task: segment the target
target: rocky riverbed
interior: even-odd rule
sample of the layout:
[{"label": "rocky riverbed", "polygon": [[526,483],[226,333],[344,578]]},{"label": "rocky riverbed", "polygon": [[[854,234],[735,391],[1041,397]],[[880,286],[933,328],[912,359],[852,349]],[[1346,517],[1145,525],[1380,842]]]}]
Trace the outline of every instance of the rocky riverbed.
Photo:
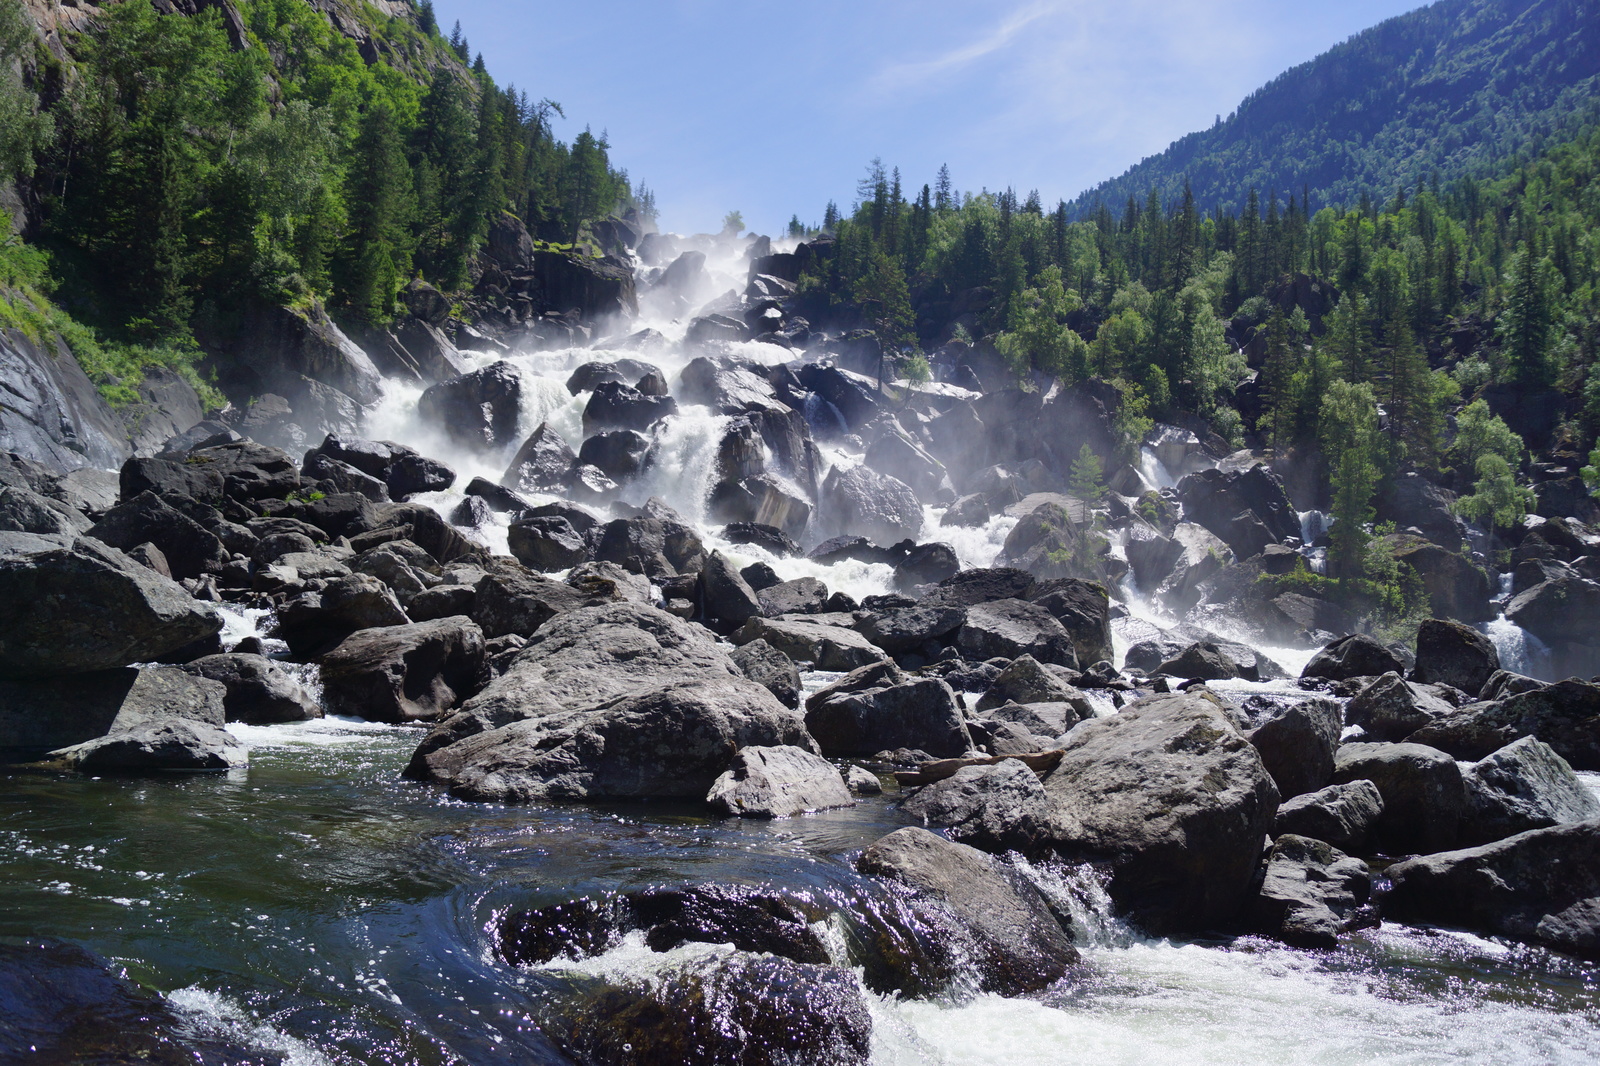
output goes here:
[{"label": "rocky riverbed", "polygon": [[983,391],[976,358],[954,351],[935,384],[880,391],[859,338],[814,334],[783,303],[795,254],[738,248],[745,293],[689,317],[712,281],[702,252],[643,275],[646,317],[585,346],[587,324],[476,332],[480,350],[453,349],[443,380],[384,383],[360,430],[241,417],[197,424],[110,471],[58,471],[13,455],[0,466],[0,746],[10,764],[0,832],[11,909],[0,926],[0,995],[20,1026],[6,1049],[212,1061],[889,1062],[1055,1061],[1094,1046],[1096,1061],[1239,1061],[1315,1047],[1310,1060],[1593,1061],[1600,927],[1600,685],[1558,673],[1590,662],[1591,530],[1568,518],[1534,522],[1518,550],[1507,603],[1434,487],[1396,486],[1401,559],[1427,582],[1436,614],[1405,647],[1360,635],[1332,604],[1261,581],[1318,556],[1316,523],[1272,466],[1169,426],[1150,437],[1140,465],[1112,462],[1101,503],[1066,494],[1068,467],[1083,445],[1113,456],[1114,397],[1096,385]]}]

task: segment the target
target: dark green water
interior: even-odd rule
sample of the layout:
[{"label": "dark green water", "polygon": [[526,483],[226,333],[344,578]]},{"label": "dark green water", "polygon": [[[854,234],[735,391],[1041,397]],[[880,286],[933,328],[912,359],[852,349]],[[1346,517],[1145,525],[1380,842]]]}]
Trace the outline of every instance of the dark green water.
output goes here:
[{"label": "dark green water", "polygon": [[[842,812],[771,823],[707,819],[698,808],[667,806],[498,808],[461,804],[397,776],[419,735],[411,730],[327,722],[240,731],[254,746],[251,769],[228,776],[133,780],[14,774],[0,778],[0,938],[51,936],[89,948],[172,1001],[195,1027],[261,1050],[262,1061],[361,1063],[562,1063],[533,1020],[539,1001],[562,987],[555,971],[515,971],[494,959],[486,929],[502,911],[626,887],[708,881],[779,885],[844,904],[871,894],[850,867],[855,852],[904,821],[887,799]],[[1385,927],[1332,954],[1296,952],[1255,940],[1208,946],[1139,942],[1105,918],[1088,881],[1066,870],[1037,873],[1082,915],[1089,963],[1062,988],[1037,1000],[905,1003],[873,997],[875,1061],[883,1063],[1390,1062],[1600,1062],[1600,973],[1544,953],[1470,938]],[[615,980],[644,976],[664,958],[627,944],[583,969]]]}]

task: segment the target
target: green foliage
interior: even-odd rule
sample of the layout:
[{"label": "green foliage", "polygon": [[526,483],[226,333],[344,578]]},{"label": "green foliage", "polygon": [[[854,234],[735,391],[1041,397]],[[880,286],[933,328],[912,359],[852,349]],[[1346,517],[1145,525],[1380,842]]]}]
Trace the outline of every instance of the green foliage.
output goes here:
[{"label": "green foliage", "polygon": [[1457,500],[1455,507],[1458,513],[1471,520],[1485,523],[1493,530],[1515,528],[1534,503],[1532,490],[1518,485],[1510,466],[1502,456],[1492,453],[1482,455],[1476,462],[1477,479],[1473,493]]},{"label": "green foliage", "polygon": [[1379,434],[1376,402],[1371,385],[1337,381],[1330,386],[1322,406],[1320,417],[1323,450],[1329,458],[1333,491],[1330,563],[1334,575],[1345,581],[1362,577],[1369,536],[1364,528],[1374,515],[1372,502],[1379,482]]},{"label": "green foliage", "polygon": [[1457,417],[1457,434],[1448,451],[1448,456],[1460,469],[1476,471],[1479,460],[1488,455],[1498,456],[1513,469],[1520,466],[1525,449],[1521,438],[1500,418],[1492,414],[1486,402],[1480,399],[1468,404]]},{"label": "green foliage", "polygon": [[54,133],[54,121],[48,113],[41,113],[36,96],[23,83],[16,68],[19,60],[33,44],[35,33],[32,21],[20,0],[0,0],[0,180],[8,181],[18,176],[32,176],[35,168],[35,154],[45,148]]},{"label": "green foliage", "polygon": [[1072,464],[1068,481],[1068,490],[1070,494],[1092,505],[1097,505],[1103,502],[1107,491],[1104,482],[1104,467],[1102,461],[1085,442]]},{"label": "green foliage", "polygon": [[1065,290],[1060,267],[1052,265],[1041,272],[1032,287],[1027,288],[1013,304],[1010,328],[996,337],[996,345],[1018,377],[1024,377],[1035,368],[1069,382],[1082,379],[1088,372],[1088,346],[1077,333],[1065,325],[1066,318],[1081,307],[1077,294]]}]

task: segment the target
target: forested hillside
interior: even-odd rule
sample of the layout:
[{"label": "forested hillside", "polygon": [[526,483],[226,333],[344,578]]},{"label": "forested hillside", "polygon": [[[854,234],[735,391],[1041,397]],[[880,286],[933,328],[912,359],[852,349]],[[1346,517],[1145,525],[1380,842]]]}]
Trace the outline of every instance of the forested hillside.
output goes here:
[{"label": "forested hillside", "polygon": [[606,139],[587,130],[563,144],[550,128],[559,104],[495,83],[461,31],[441,32],[430,3],[321,0],[129,0],[96,8],[3,0],[0,46],[21,72],[9,79],[3,108],[4,162],[19,185],[12,204],[25,214],[28,247],[7,250],[13,319],[52,318],[110,399],[127,400],[148,362],[185,366],[196,361],[195,337],[226,336],[254,307],[328,308],[340,322],[356,327],[387,324],[404,283],[419,276],[449,292],[470,285],[477,251],[500,213],[510,211],[537,237],[564,247],[587,238],[586,223],[649,198],[609,163]]},{"label": "forested hillside", "polygon": [[[909,377],[929,374],[990,389],[1011,382],[1039,390],[1096,376],[1114,382],[1124,396],[1124,440],[1132,448],[1153,419],[1194,427],[1224,447],[1264,446],[1299,471],[1313,499],[1329,487],[1344,542],[1334,560],[1350,578],[1382,564],[1363,555],[1382,486],[1410,470],[1463,492],[1460,511],[1507,529],[1532,508],[1558,515],[1593,509],[1576,477],[1600,427],[1600,373],[1594,372],[1600,319],[1600,129],[1591,128],[1501,179],[1410,186],[1386,201],[1310,211],[1305,201],[1250,198],[1243,211],[1204,212],[1191,194],[1168,203],[1156,192],[1082,222],[1009,192],[956,197],[947,176],[907,201],[898,174],[875,167],[862,188],[868,196],[818,244],[799,287],[815,321],[833,315],[877,331]],[[1539,457],[1537,497],[1520,488],[1530,449]]]},{"label": "forested hillside", "polygon": [[1083,194],[1069,206],[1074,217],[1089,217],[1103,201],[1118,210],[1130,195],[1142,198],[1153,188],[1167,201],[1181,195],[1186,180],[1201,206],[1241,209],[1250,193],[1308,196],[1312,207],[1355,204],[1364,194],[1383,198],[1439,174],[1442,180],[1483,176],[1574,135],[1584,122],[1592,120],[1600,67],[1600,5],[1590,0],[1443,0],[1363,32],[1314,60],[1290,70],[1249,96],[1234,113],[1210,129],[1183,137],[1164,152]]}]

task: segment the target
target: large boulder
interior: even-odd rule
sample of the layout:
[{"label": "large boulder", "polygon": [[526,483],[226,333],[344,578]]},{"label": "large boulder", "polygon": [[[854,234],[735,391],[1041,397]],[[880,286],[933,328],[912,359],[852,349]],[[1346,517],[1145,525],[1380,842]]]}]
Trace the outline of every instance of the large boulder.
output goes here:
[{"label": "large boulder", "polygon": [[718,620],[724,627],[723,632],[739,627],[751,619],[764,613],[764,603],[724,555],[713,551],[701,573],[702,607],[705,618]]},{"label": "large boulder", "polygon": [[365,629],[352,634],[319,661],[326,708],[333,714],[391,723],[436,720],[476,693],[489,680],[483,631],[468,618],[459,616],[397,626]]},{"label": "large boulder", "polygon": [[224,704],[227,721],[258,725],[303,721],[323,717],[323,711],[315,697],[277,663],[258,654],[227,653],[202,657],[182,667],[188,673],[220,683],[225,687]]},{"label": "large boulder", "polygon": [[1285,800],[1321,789],[1331,778],[1341,734],[1341,713],[1337,703],[1324,698],[1296,701],[1246,734],[1259,753],[1266,768],[1277,786],[1281,798]]},{"label": "large boulder", "polygon": [[319,591],[304,592],[282,607],[274,635],[288,643],[292,654],[302,658],[311,658],[336,646],[353,633],[364,629],[406,625],[410,620],[391,591],[381,580],[366,574],[353,574],[332,581]]},{"label": "large boulder", "polygon": [[169,505],[153,492],[147,491],[109,510],[89,531],[87,535],[127,553],[143,543],[153,544],[167,560],[171,576],[179,580],[199,577],[203,574],[220,572],[231,558],[219,539],[187,515]]},{"label": "large boulder", "polygon": [[763,640],[756,640],[732,650],[729,657],[743,675],[767,689],[787,707],[797,708],[801,705],[802,681],[798,668],[789,657]]},{"label": "large boulder", "polygon": [[1406,666],[1391,651],[1372,638],[1361,634],[1353,634],[1341,638],[1326,646],[1312,658],[1302,672],[1302,678],[1332,681],[1340,681],[1358,677],[1375,677],[1392,672],[1403,675]]},{"label": "large boulder", "polygon": [[1238,731],[1217,704],[1197,693],[1146,698],[1126,708],[1118,715],[1082,723],[1067,736],[1065,757],[1044,783],[1052,804],[1056,848],[1067,855],[1109,860],[1114,868],[1107,890],[1125,914],[1157,936],[1192,933],[1232,921],[1246,899],[1279,802],[1278,792],[1256,750]]},{"label": "large boulder", "polygon": [[53,750],[78,745],[115,733],[124,733],[143,725],[181,719],[219,728],[226,723],[225,690],[222,685],[169,666],[84,672],[38,680],[0,680],[0,759],[20,761],[34,760]]},{"label": "large boulder", "polygon": [[633,387],[614,381],[600,383],[594,390],[583,412],[583,430],[586,435],[608,429],[647,430],[656,422],[677,412],[677,403],[669,396],[648,395]]},{"label": "large boulder", "polygon": [[1073,641],[1065,629],[1046,608],[1021,600],[996,600],[968,607],[963,625],[956,638],[956,645],[968,659],[981,661],[993,658],[1014,659],[1022,655],[1030,655],[1039,662],[1075,668],[1079,665]]},{"label": "large boulder", "polygon": [[1544,582],[1515,596],[1507,606],[1505,615],[1508,620],[1522,627],[1550,647],[1556,676],[1566,673],[1588,675],[1595,672],[1600,661],[1595,635],[1600,632],[1600,584],[1578,576],[1566,576]]},{"label": "large boulder", "polygon": [[1600,685],[1572,679],[1513,693],[1498,702],[1469,705],[1455,714],[1434,720],[1408,738],[1414,742],[1432,745],[1463,759],[1480,759],[1523,737],[1533,736],[1545,743],[1577,770],[1600,771]]},{"label": "large boulder", "polygon": [[814,669],[847,672],[885,661],[884,653],[864,636],[852,629],[792,618],[773,619],[753,617],[729,638],[734,645],[742,646],[756,640],[763,640],[795,661],[811,663]]},{"label": "large boulder", "polygon": [[1428,595],[1432,610],[1439,616],[1469,622],[1487,621],[1496,615],[1491,599],[1496,592],[1488,574],[1456,551],[1413,535],[1395,535],[1386,539],[1386,544],[1398,562],[1416,574]]},{"label": "large boulder", "polygon": [[1420,685],[1406,682],[1398,673],[1391,672],[1376,678],[1351,700],[1345,709],[1345,723],[1363,728],[1368,739],[1379,741],[1401,741],[1431,723],[1454,714],[1456,707]]},{"label": "large boulder", "polygon": [[759,818],[788,818],[799,814],[853,806],[855,802],[839,771],[824,759],[810,751],[790,746],[769,747],[754,746],[739,749],[729,769],[716,779],[706,797],[708,804],[730,815]]},{"label": "large boulder", "polygon": [[1375,919],[1363,917],[1362,910],[1370,895],[1371,879],[1365,862],[1350,857],[1324,841],[1285,833],[1275,841],[1269,853],[1263,883],[1251,910],[1250,920],[1255,930],[1295,946],[1314,948],[1335,948],[1339,934],[1363,924],[1375,924]]},{"label": "large boulder", "polygon": [[1461,772],[1455,761],[1442,751],[1419,744],[1352,743],[1343,745],[1337,755],[1333,779],[1336,785],[1364,779],[1372,782],[1383,796],[1383,812],[1373,828],[1372,844],[1391,854],[1439,851],[1454,846],[1467,800]]},{"label": "large boulder", "polygon": [[1452,554],[1458,552],[1463,543],[1462,522],[1454,510],[1455,496],[1415,472],[1386,480],[1376,502],[1377,521],[1392,522],[1399,529],[1413,527],[1420,530],[1426,538],[1445,552]]},{"label": "large boulder", "polygon": [[939,678],[910,678],[891,662],[880,662],[857,669],[809,698],[806,705],[806,726],[827,756],[870,755],[880,751],[907,748],[942,757],[962,756],[974,747],[952,689]]},{"label": "large boulder", "polygon": [[982,988],[1004,995],[1018,995],[1041,990],[1063,977],[1078,960],[1078,953],[1036,888],[978,850],[943,839],[923,829],[908,826],[879,840],[863,853],[857,864],[862,873],[887,878],[908,886],[922,898],[947,907],[968,931],[972,942],[972,964]]},{"label": "large boulder", "polygon": [[424,741],[407,774],[441,782],[462,798],[506,802],[652,796],[702,799],[742,747],[790,745],[815,750],[800,718],[759,685],[746,679],[706,631],[651,607],[626,601],[572,610],[553,617],[532,636],[507,669]]},{"label": "large boulder", "polygon": [[1079,665],[1086,666],[1103,661],[1114,661],[1114,655],[1110,623],[1110,599],[1105,586],[1097,582],[1071,578],[1062,578],[1038,582],[1026,598],[1031,602],[1048,610],[1071,636]]},{"label": "large boulder", "polygon": [[1376,785],[1364,778],[1345,783],[1329,786],[1318,791],[1289,799],[1279,807],[1272,830],[1275,836],[1292,834],[1324,841],[1346,852],[1364,853],[1371,832],[1384,810],[1383,798]]},{"label": "large boulder", "polygon": [[1083,693],[1043,666],[1029,654],[1016,657],[994,680],[974,708],[979,713],[993,710],[1009,703],[1026,704],[1046,703],[1069,705],[1074,713],[1067,726],[1094,716],[1094,712]]},{"label": "large boulder", "polygon": [[520,492],[539,492],[559,488],[565,484],[578,457],[568,443],[547,423],[542,424],[523,442],[500,481],[501,486]]},{"label": "large boulder", "polygon": [[1600,800],[1575,774],[1568,763],[1548,746],[1531,737],[1524,737],[1463,770],[1467,806],[1461,825],[1459,843],[1466,846],[1487,843],[1530,830],[1600,818]]},{"label": "large boulder", "polygon": [[959,606],[921,603],[914,606],[893,608],[870,614],[856,623],[855,628],[874,645],[893,655],[916,651],[930,644],[937,646],[944,644],[966,621],[966,609]]},{"label": "large boulder", "polygon": [[552,515],[535,517],[520,517],[513,521],[508,529],[508,545],[513,556],[521,563],[532,570],[543,572],[564,571],[590,559],[591,553],[587,540],[574,528],[566,517]]},{"label": "large boulder", "polygon": [[[1202,526],[1227,543],[1242,560],[1257,554],[1267,543],[1279,543],[1302,534],[1298,517],[1289,500],[1281,479],[1262,463],[1241,472],[1229,472],[1218,469],[1204,470],[1185,477],[1178,485],[1178,497],[1189,520]],[[1261,537],[1251,533],[1258,525],[1261,529]],[[1240,522],[1240,516],[1249,516],[1252,521]]]},{"label": "large boulder", "polygon": [[1050,801],[1036,773],[1017,759],[1007,759],[996,764],[965,766],[952,776],[922,787],[903,804],[902,810],[925,825],[947,829],[951,839],[989,852],[1035,852],[1049,837]]},{"label": "large boulder", "polygon": [[72,747],[51,753],[52,760],[84,773],[109,774],[179,771],[224,771],[249,764],[247,750],[237,739],[219,727],[191,720],[175,719],[145,722]]},{"label": "large boulder", "polygon": [[1419,625],[1415,662],[1410,679],[1421,684],[1444,684],[1476,696],[1500,667],[1499,654],[1494,644],[1483,634],[1459,622],[1437,619],[1426,619]]},{"label": "large boulder", "polygon": [[418,402],[418,416],[443,431],[451,440],[464,447],[484,449],[508,446],[515,439],[520,417],[523,385],[521,376],[510,363],[499,361],[487,367],[432,386],[425,391]]},{"label": "large boulder", "polygon": [[1527,832],[1481,847],[1421,856],[1390,866],[1385,873],[1393,885],[1383,902],[1385,915],[1397,920],[1455,927],[1539,942],[1558,950],[1590,958],[1600,958],[1600,818],[1588,821]]},{"label": "large boulder", "polygon": [[862,536],[877,544],[893,544],[908,539],[916,539],[921,531],[924,518],[921,506],[911,488],[895,478],[859,466],[851,468],[834,467],[821,487],[821,522],[828,531]]},{"label": "large boulder", "polygon": [[154,660],[219,633],[223,623],[212,610],[191,598],[181,587],[88,536],[70,539],[19,533],[0,533],[0,603],[7,604],[7,618],[0,630],[0,674],[14,678],[101,670]]}]

